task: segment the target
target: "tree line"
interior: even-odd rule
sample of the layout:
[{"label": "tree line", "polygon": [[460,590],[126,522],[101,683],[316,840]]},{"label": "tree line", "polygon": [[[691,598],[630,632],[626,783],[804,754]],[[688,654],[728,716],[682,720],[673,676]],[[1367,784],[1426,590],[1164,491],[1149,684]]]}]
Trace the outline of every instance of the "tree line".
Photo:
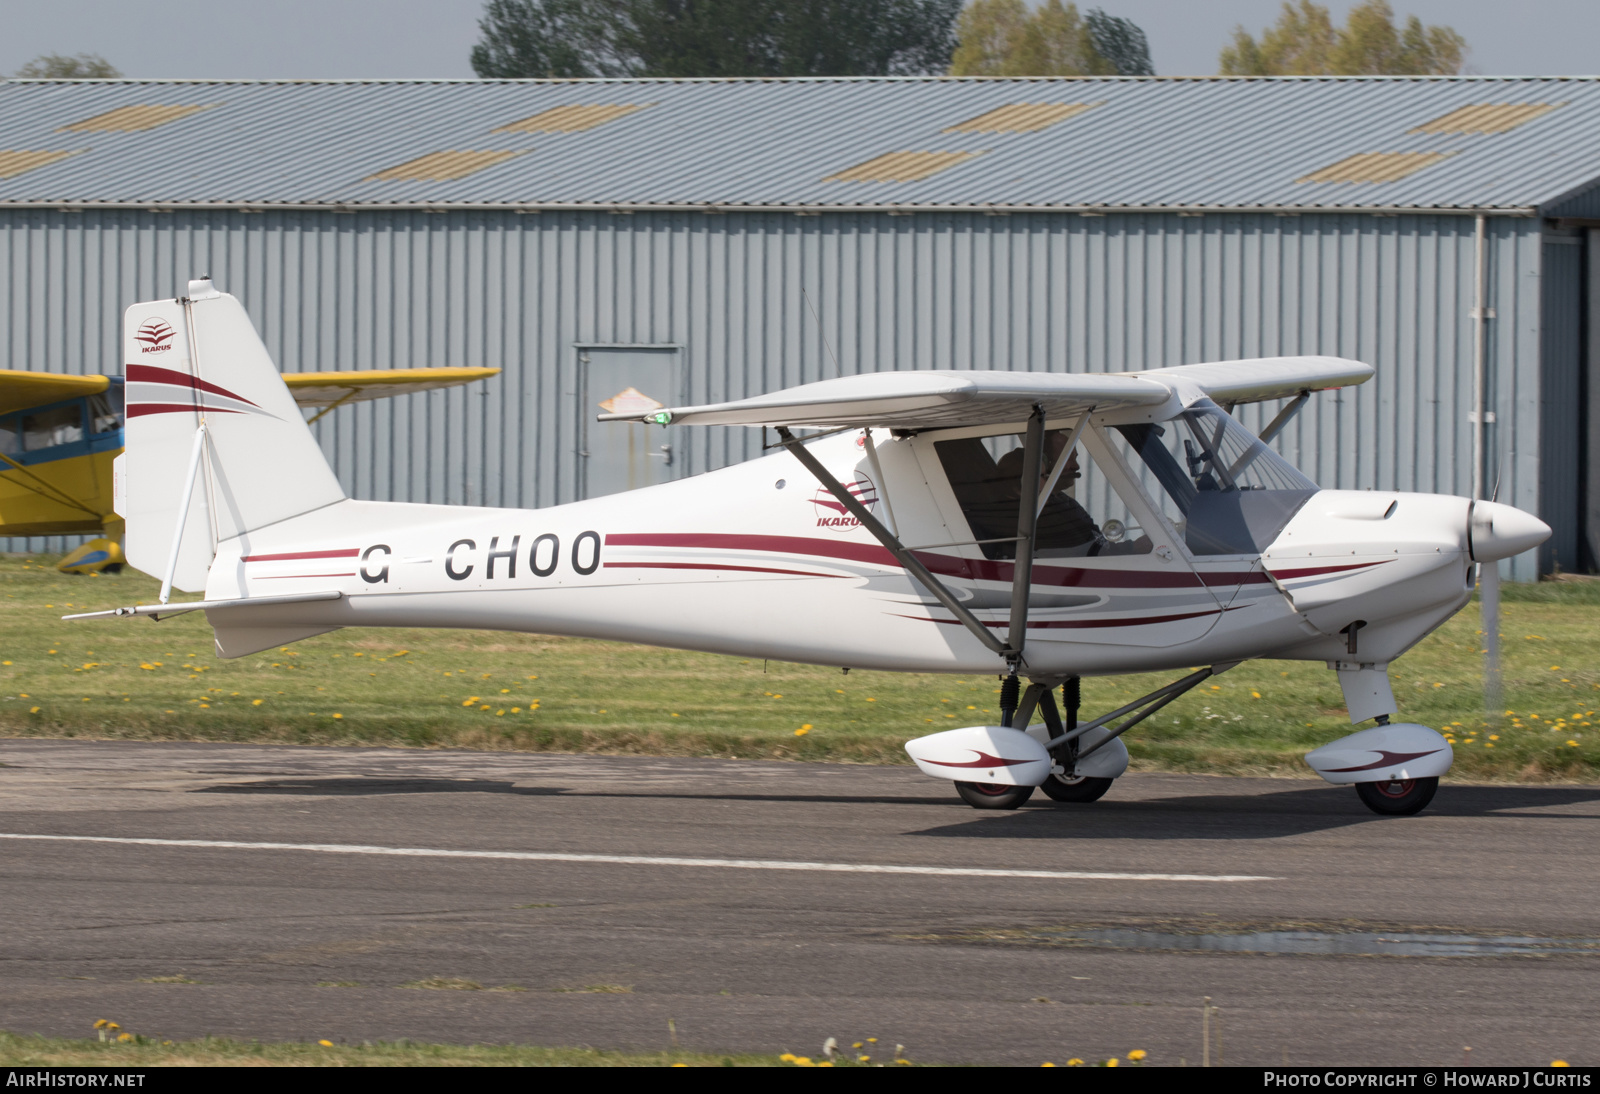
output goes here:
[{"label": "tree line", "polygon": [[[481,78],[890,76],[899,75],[1002,76],[1154,76],[1146,35],[1133,21],[1093,7],[1081,13],[1075,3],[1047,0],[1032,9],[1022,0],[788,0],[487,0],[470,60]],[[1335,23],[1327,7],[1309,0],[1285,0],[1277,21],[1256,36],[1237,26],[1218,60],[1220,76],[1447,75],[1461,73],[1468,47],[1462,36],[1449,26],[1426,26],[1415,14],[1398,23],[1389,0],[1365,0],[1351,8],[1342,27]],[[13,75],[34,78],[116,78],[122,74],[98,54],[46,55],[34,58]]]},{"label": "tree line", "polygon": [[[481,39],[471,52],[472,68],[481,78],[894,76],[899,75],[1008,76],[1154,76],[1146,35],[1132,20],[1056,0],[1031,7],[1019,0],[840,0],[487,0],[480,24]],[[1256,36],[1238,26],[1218,59],[1220,75],[1443,75],[1461,73],[1468,44],[1448,26],[1425,26],[1415,14],[1398,23],[1389,0],[1364,0],[1350,10],[1343,26],[1336,25],[1327,7],[1308,0],[1285,0],[1277,21]]]}]

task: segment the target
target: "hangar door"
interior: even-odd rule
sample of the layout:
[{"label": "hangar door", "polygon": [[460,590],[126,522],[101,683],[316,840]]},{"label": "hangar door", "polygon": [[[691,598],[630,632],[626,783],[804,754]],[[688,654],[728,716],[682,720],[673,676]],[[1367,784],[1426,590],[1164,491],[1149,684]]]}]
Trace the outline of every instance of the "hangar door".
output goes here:
[{"label": "hangar door", "polygon": [[684,461],[676,426],[663,427],[630,422],[596,422],[596,415],[603,412],[625,412],[684,405],[680,347],[673,345],[579,345],[578,350],[578,498],[582,500],[657,484],[679,477]]}]

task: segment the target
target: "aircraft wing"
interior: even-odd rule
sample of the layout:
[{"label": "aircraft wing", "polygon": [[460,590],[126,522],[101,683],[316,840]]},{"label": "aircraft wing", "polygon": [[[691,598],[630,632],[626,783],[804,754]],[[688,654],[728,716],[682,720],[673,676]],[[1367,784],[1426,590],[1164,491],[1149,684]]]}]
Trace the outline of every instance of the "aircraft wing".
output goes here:
[{"label": "aircraft wing", "polygon": [[1365,382],[1375,371],[1361,362],[1331,357],[1281,357],[1182,366],[1131,373],[1061,373],[939,370],[873,373],[828,380],[720,404],[600,414],[599,421],[640,421],[660,424],[839,427],[871,426],[912,430],[1007,423],[1027,419],[1033,405],[1042,405],[1051,420],[1074,416],[1091,407],[1100,412],[1166,403],[1179,387],[1197,387],[1217,402],[1239,403],[1291,397],[1305,390],[1318,390]]},{"label": "aircraft wing", "polygon": [[1376,374],[1372,366],[1355,360],[1326,356],[1296,356],[1225,361],[1171,367],[1131,374],[1162,382],[1176,380],[1197,386],[1217,403],[1246,403],[1287,398],[1304,392],[1331,389],[1363,383]]},{"label": "aircraft wing", "polygon": [[498,375],[500,368],[440,367],[431,368],[283,373],[282,377],[296,403],[303,408],[323,408],[461,385]]},{"label": "aircraft wing", "polygon": [[109,386],[109,377],[102,375],[79,375],[0,369],[0,414],[41,406],[77,397],[104,392]]},{"label": "aircraft wing", "polygon": [[836,427],[868,426],[889,428],[922,429],[1012,422],[1027,419],[1032,405],[1043,405],[1048,418],[1070,417],[1092,407],[1102,410],[1164,403],[1172,394],[1165,385],[1131,375],[942,370],[872,373],[821,381],[728,403],[598,415],[601,421],[643,421],[661,424]]}]

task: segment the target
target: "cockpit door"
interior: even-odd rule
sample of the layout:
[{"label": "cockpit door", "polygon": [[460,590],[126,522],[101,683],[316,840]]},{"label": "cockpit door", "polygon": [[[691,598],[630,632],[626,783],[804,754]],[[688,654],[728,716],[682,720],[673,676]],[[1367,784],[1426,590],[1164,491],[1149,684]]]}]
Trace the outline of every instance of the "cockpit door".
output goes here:
[{"label": "cockpit door", "polygon": [[[1030,595],[1028,643],[1063,642],[1162,648],[1200,640],[1217,622],[1223,607],[1197,570],[1183,540],[1142,491],[1136,478],[1093,425],[1081,431],[1072,472],[1058,476],[1039,519]],[[922,472],[947,527],[962,530],[961,542],[929,551],[948,560],[935,572],[962,571],[947,580],[970,591],[974,610],[984,621],[1005,621],[1016,549],[1016,516],[1021,490],[1014,456],[1022,437],[988,429],[945,430],[916,437],[915,446]],[[1048,464],[1072,457],[1062,449],[1074,423],[1049,423]]]}]

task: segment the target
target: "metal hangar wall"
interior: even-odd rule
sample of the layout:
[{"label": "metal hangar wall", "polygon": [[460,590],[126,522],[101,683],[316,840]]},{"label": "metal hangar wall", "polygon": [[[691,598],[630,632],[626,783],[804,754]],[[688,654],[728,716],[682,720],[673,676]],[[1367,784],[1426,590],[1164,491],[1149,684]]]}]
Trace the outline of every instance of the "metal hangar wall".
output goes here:
[{"label": "metal hangar wall", "polygon": [[[352,497],[538,508],[626,487],[588,448],[588,423],[622,379],[664,402],[712,402],[861,370],[932,368],[1110,371],[1250,356],[1328,352],[1374,364],[1373,383],[1316,398],[1275,444],[1323,486],[1472,493],[1476,359],[1485,378],[1483,489],[1546,517],[1557,533],[1541,554],[1514,559],[1506,576],[1594,568],[1599,455],[1588,444],[1594,247],[1600,156],[1520,196],[1483,191],[1477,198],[1396,191],[1423,185],[1428,170],[1459,170],[1481,133],[1467,133],[1463,152],[1406,152],[1427,162],[1389,182],[1309,182],[1303,167],[1272,168],[1285,193],[1207,194],[1178,147],[1164,152],[1189,173],[1157,204],[1130,182],[1043,183],[1052,201],[1008,201],[994,149],[966,152],[964,192],[921,204],[902,199],[920,180],[889,180],[856,206],[796,195],[732,203],[708,180],[658,201],[594,192],[535,201],[515,178],[465,200],[448,200],[449,179],[377,201],[320,193],[312,176],[266,194],[239,184],[226,196],[180,179],[122,193],[103,174],[47,180],[51,165],[0,178],[0,367],[118,373],[118,322],[128,302],[176,294],[189,277],[207,273],[243,301],[285,371],[442,365],[504,366],[489,384],[342,408],[313,427]],[[1560,102],[1570,120],[1580,91],[1600,129],[1600,86],[1580,81],[1386,81],[924,81],[647,81],[379,84],[354,89],[381,106],[425,91],[449,107],[482,92],[642,100],[756,88],[766,102],[836,91],[883,102],[914,92],[948,118],[983,117],[1018,99],[1090,103],[1046,132],[1062,135],[1131,92],[1163,94],[1142,108],[1146,130],[1206,92],[1248,93],[1263,117],[1232,119],[1228,133],[1276,133],[1304,91],[1338,105],[1375,89],[1422,121],[1489,97]],[[0,81],[0,161],[38,125],[19,114],[43,90],[63,118],[129,100],[237,99],[264,90],[308,99],[328,86],[116,81],[109,87]],[[674,474],[695,474],[759,454],[759,430],[688,430],[651,456]],[[1307,146],[1303,164],[1340,166],[1345,150],[1382,143],[1365,135],[1350,146]],[[227,163],[221,136],[198,135],[203,154]],[[1369,131],[1382,103],[1356,104]],[[59,548],[65,541],[30,540],[12,549]],[[402,153],[380,148],[371,164],[394,163]],[[823,169],[806,166],[794,175],[810,186]],[[615,112],[595,132],[636,120]],[[738,113],[705,124],[738,128]],[[82,171],[88,153],[61,162]]]}]

